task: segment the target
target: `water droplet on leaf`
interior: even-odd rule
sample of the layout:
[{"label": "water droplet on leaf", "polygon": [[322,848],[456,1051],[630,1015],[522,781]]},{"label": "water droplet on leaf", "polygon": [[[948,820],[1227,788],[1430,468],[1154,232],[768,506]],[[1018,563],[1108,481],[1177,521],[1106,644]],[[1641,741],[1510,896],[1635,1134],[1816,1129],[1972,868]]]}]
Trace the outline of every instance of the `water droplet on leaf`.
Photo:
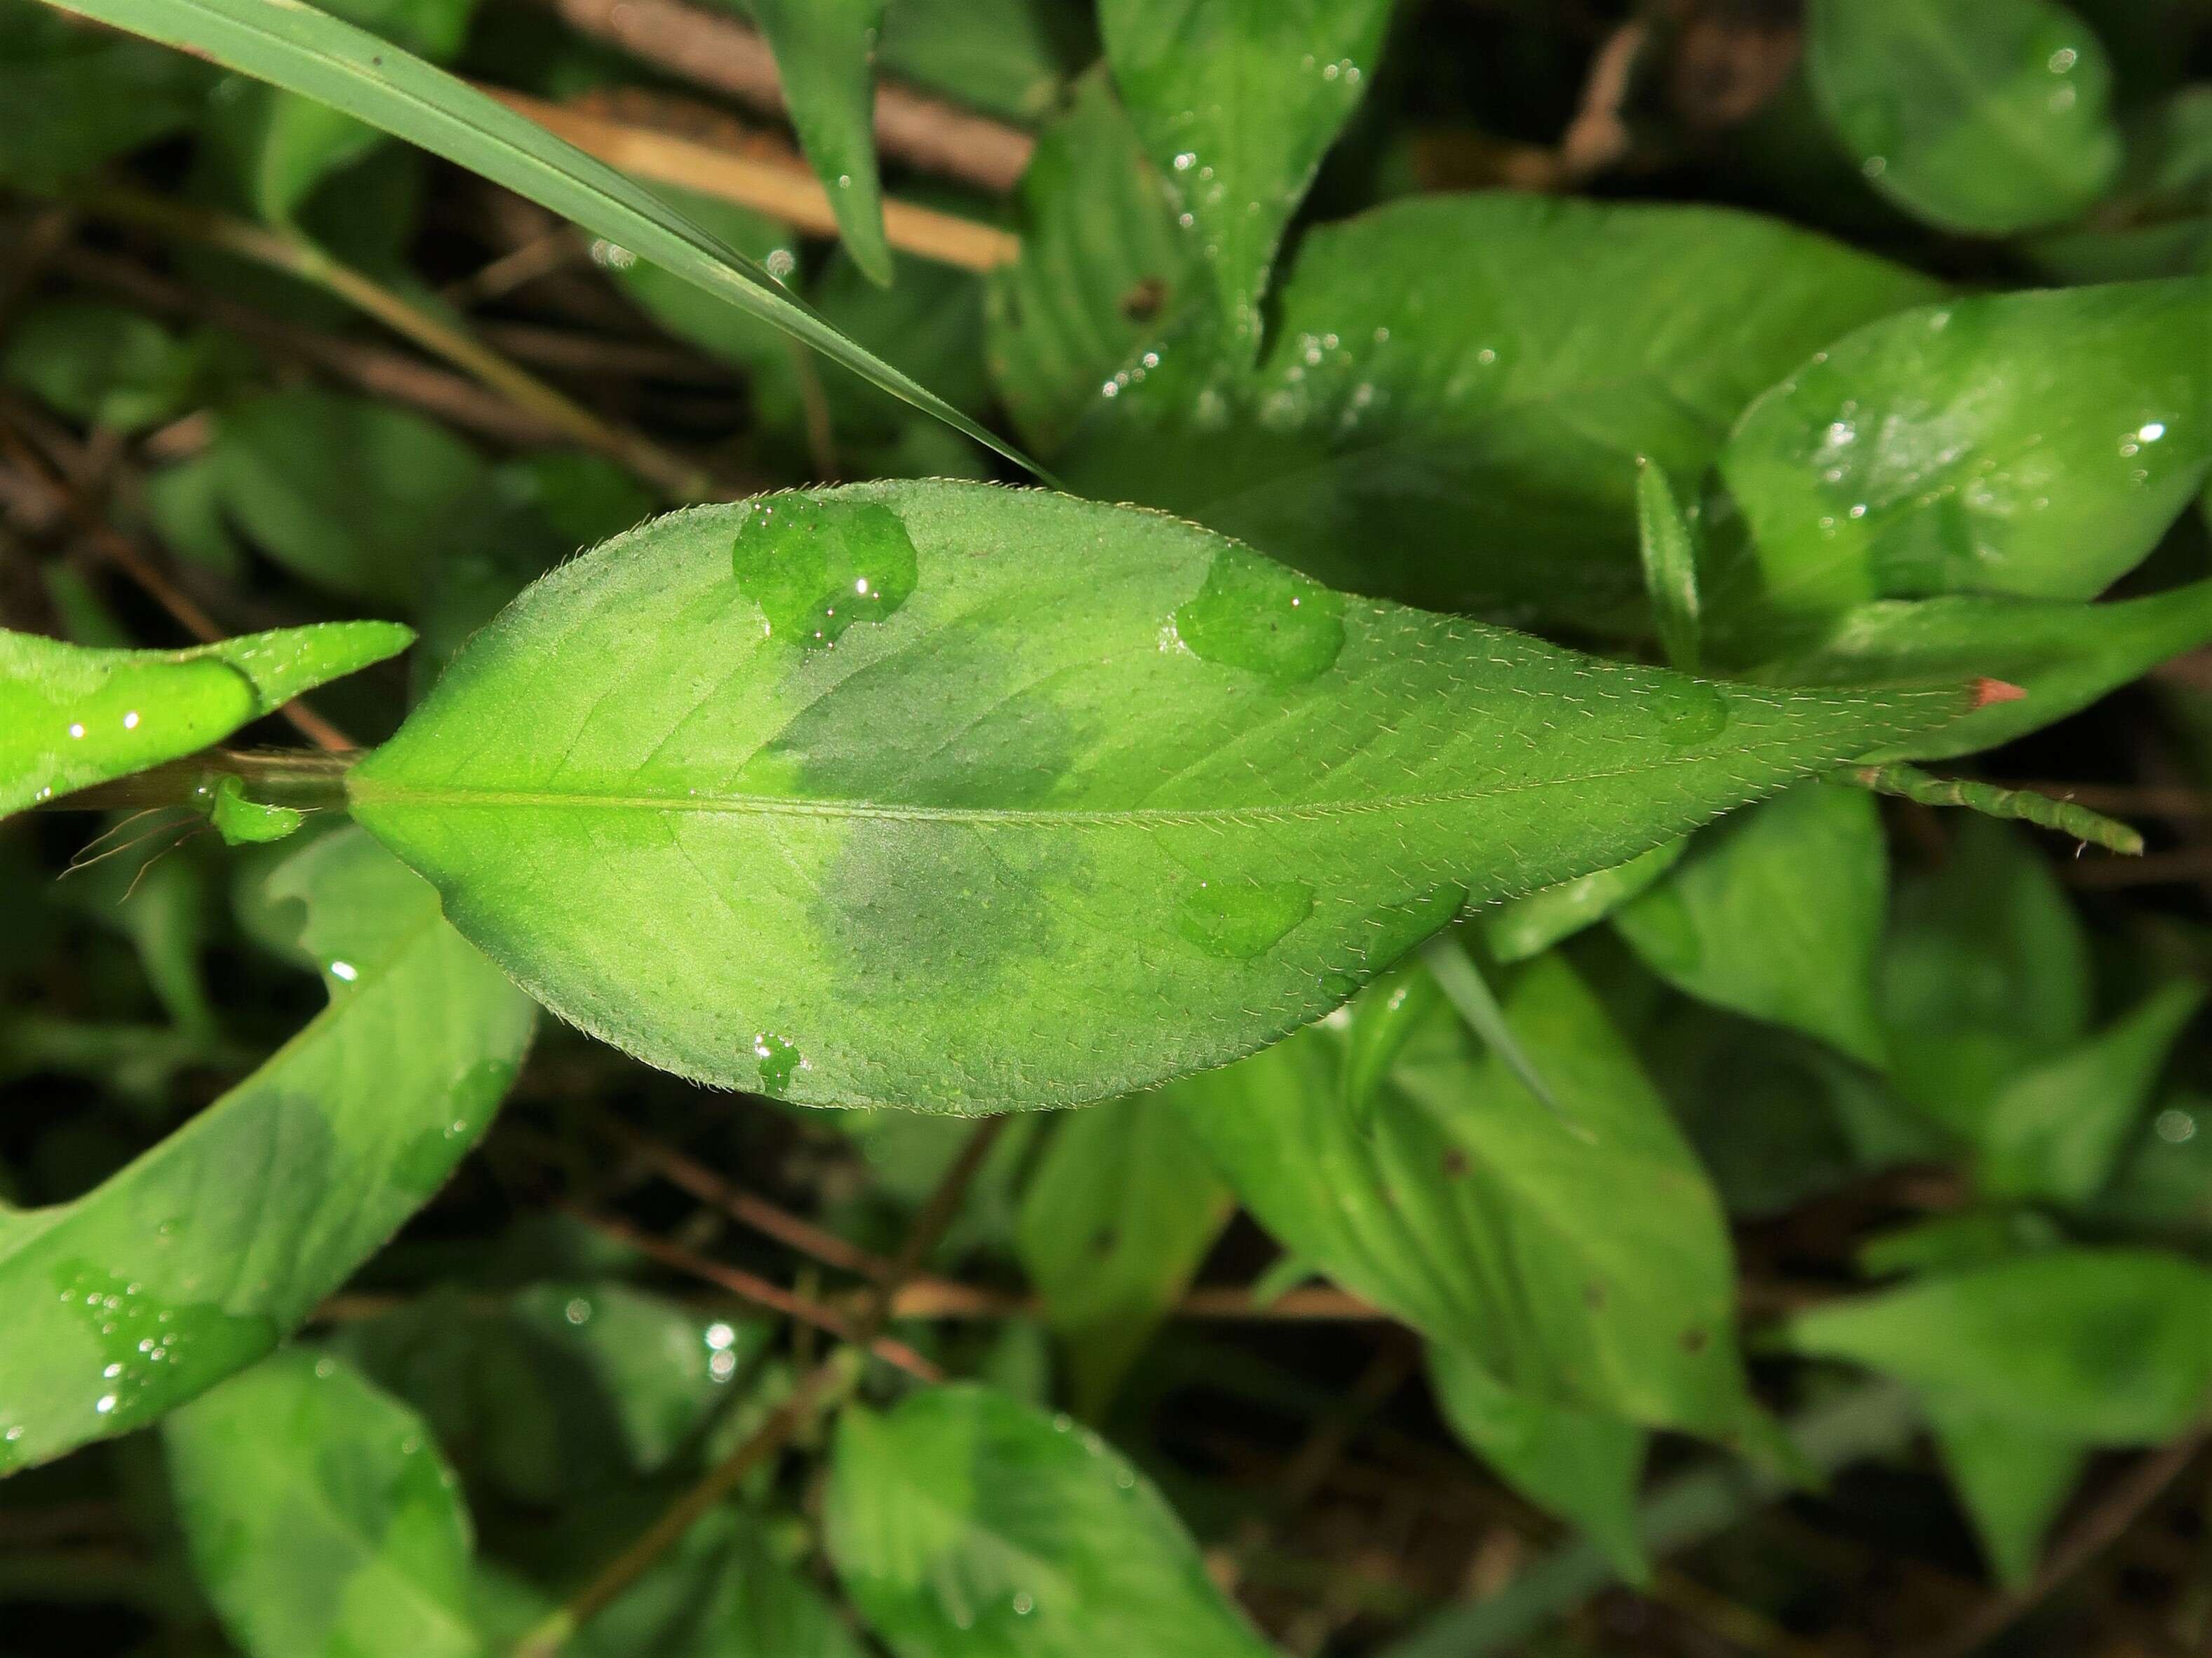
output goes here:
[{"label": "water droplet on leaf", "polygon": [[900,516],[876,502],[779,495],[756,502],[735,537],[732,553],[733,574],[740,589],[760,606],[772,637],[793,640],[808,651],[831,646],[857,623],[880,623],[896,612],[912,593],[917,579],[917,555]]}]

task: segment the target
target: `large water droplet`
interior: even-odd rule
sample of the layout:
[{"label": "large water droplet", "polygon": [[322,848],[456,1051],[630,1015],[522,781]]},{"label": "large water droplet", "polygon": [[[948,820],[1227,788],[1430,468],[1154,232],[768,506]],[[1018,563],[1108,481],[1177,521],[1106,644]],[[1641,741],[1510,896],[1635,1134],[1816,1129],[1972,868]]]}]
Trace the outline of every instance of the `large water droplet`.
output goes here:
[{"label": "large water droplet", "polygon": [[1177,914],[1177,929],[1182,937],[1211,954],[1234,959],[1249,959],[1262,954],[1310,915],[1314,901],[1313,887],[1302,881],[1263,882],[1247,879],[1206,881],[1184,897]]},{"label": "large water droplet", "polygon": [[900,516],[877,502],[793,495],[769,496],[754,504],[732,544],[733,574],[740,588],[760,606],[772,636],[793,640],[807,650],[831,646],[856,623],[879,623],[895,613],[913,592],[917,577],[917,555]]},{"label": "large water droplet", "polygon": [[1173,614],[1177,637],[1201,659],[1256,672],[1278,686],[1289,686],[1311,680],[1334,665],[1343,646],[1342,602],[1340,594],[1259,555],[1231,547],[1217,555],[1199,592]]},{"label": "large water droplet", "polygon": [[787,1088],[792,1077],[802,1060],[799,1051],[793,1045],[772,1034],[763,1032],[752,1038],[751,1049],[758,1062],[761,1092],[781,1097]]}]

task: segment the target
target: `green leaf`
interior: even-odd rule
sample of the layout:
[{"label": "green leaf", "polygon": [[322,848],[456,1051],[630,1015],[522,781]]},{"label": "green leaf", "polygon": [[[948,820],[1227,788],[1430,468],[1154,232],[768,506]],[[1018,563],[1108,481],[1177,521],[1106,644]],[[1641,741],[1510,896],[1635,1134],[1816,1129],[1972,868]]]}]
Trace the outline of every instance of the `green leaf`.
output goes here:
[{"label": "green leaf", "polygon": [[197,1574],[230,1633],[250,1658],[475,1658],[484,1651],[468,1612],[471,1527],[422,1420],[335,1359],[295,1347],[266,1359],[173,1416],[162,1433],[178,1515]]},{"label": "green leaf", "polygon": [[892,276],[890,253],[884,238],[881,196],[872,130],[875,40],[887,0],[744,0],[772,49],[791,118],[805,152],[825,188],[847,252],[873,282],[888,285]]},{"label": "green leaf", "polygon": [[1146,1658],[1262,1658],[1271,1651],[1217,1591],[1174,1513],[1129,1463],[1097,1436],[1063,1417],[1052,1419],[981,1388],[957,1386],[918,1392],[886,1415],[850,1408],[837,1430],[824,1521],[825,1544],[848,1594],[899,1658],[970,1658],[984,1651],[1015,1658],[1095,1658],[1104,1653],[1144,1654]]},{"label": "green leaf", "polygon": [[486,95],[379,37],[295,0],[51,0],[61,9],[212,58],[220,64],[333,106],[505,186],[615,245],[663,266],[763,319],[890,392],[1022,465],[1025,459],[900,372],[854,345],[789,295],[775,279],[617,171],[594,160]]},{"label": "green leaf", "polygon": [[2122,160],[2120,135],[2110,115],[2111,69],[2099,39],[2074,13],[2051,0],[1812,0],[1806,47],[1811,82],[1826,116],[1877,191],[1917,216],[1946,230],[1997,236],[2063,222],[2092,203],[2112,181]]},{"label": "green leaf", "polygon": [[1612,865],[1796,775],[1938,722],[1959,702],[1952,689],[1826,701],[1706,683],[1573,655],[1478,624],[1341,598],[1208,532],[1153,514],[976,485],[893,482],[704,509],[659,520],[555,572],[475,638],[396,738],[347,774],[355,815],[441,888],[455,925],[562,1016],[665,1070],[801,1102],[974,1112],[1103,1098],[1236,1057],[1321,1015],[1463,907]]},{"label": "green leaf", "polygon": [[1440,1005],[1408,1046],[1364,1125],[1347,1108],[1339,1084],[1340,1054],[1328,1028],[1308,1031],[1239,1066],[1177,1084],[1173,1096],[1241,1200],[1284,1247],[1529,1400],[1728,1438],[1741,1430],[1750,1407],[1735,1348],[1730,1245],[1717,1199],[1662,1103],[1595,1000],[1559,957],[1544,957],[1512,981],[1504,1010],[1520,1042],[1559,1100],[1558,1112],[1540,1104],[1501,1060],[1480,1051],[1452,1010]]},{"label": "green leaf", "polygon": [[1516,1491],[1542,1509],[1583,1528],[1625,1579],[1640,1584],[1650,1573],[1637,1521],[1637,1492],[1647,1445],[1644,1431],[1628,1421],[1532,1400],[1499,1385],[1480,1365],[1455,1349],[1431,1344],[1426,1348],[1429,1374],[1442,1413],[1455,1432]]},{"label": "green leaf", "polygon": [[1990,701],[1948,726],[1868,756],[1877,761],[1944,759],[1995,747],[2069,716],[2166,661],[2212,641],[2212,580],[2200,580],[2150,596],[2096,604],[1959,594],[1915,601],[1881,600],[1844,611],[1817,641],[1753,671],[1751,677],[1766,683],[1807,686],[1846,686],[1988,677],[2021,688],[2025,696]]},{"label": "green leaf", "polygon": [[1670,667],[1686,673],[1698,671],[1700,650],[1700,601],[1696,554],[1691,527],[1684,518],[1662,466],[1639,456],[1637,477],[1637,513],[1645,589],[1665,660]]},{"label": "green leaf", "polygon": [[2070,283],[2125,281],[2212,271],[2212,86],[2199,82],[2132,115],[2125,125],[2126,158],[2120,177],[2106,199],[2083,222],[2033,238],[2025,247],[2037,265]]},{"label": "green leaf", "polygon": [[1882,933],[1887,891],[1887,861],[1876,802],[1864,791],[1833,784],[1804,783],[1699,838],[1687,859],[1613,916],[1613,925],[1651,969],[1686,993],[1723,1007],[1803,1031],[1878,1069],[1887,1057],[1875,999],[1875,967]]},{"label": "green leaf", "polygon": [[208,337],[184,340],[149,317],[118,306],[87,300],[64,300],[34,307],[12,324],[0,362],[0,380],[37,396],[60,412],[90,426],[130,434],[183,413],[207,372],[213,343]]},{"label": "green leaf", "polygon": [[1064,468],[1085,493],[1158,506],[1207,523],[1335,586],[1430,606],[1632,632],[1648,625],[1635,534],[1635,459],[1644,455],[1679,479],[1702,476],[1746,404],[1820,346],[1857,325],[1934,296],[1926,279],[1776,222],[1716,209],[1614,204],[1500,192],[1402,200],[1310,234],[1280,292],[1279,326],[1257,369],[1240,373],[1188,330],[1152,345],[1159,361],[1096,403]]},{"label": "green leaf", "polygon": [[1742,513],[1752,544],[1741,561],[1717,571],[1709,597],[1739,625],[1763,612],[1820,618],[1869,600],[1975,592],[2048,598],[2091,599],[2141,561],[2201,486],[2212,453],[2212,355],[2202,349],[2212,309],[2212,278],[1980,296],[1915,311],[1860,328],[1814,358],[1746,410],[1720,459],[1720,471]]},{"label": "green leaf", "polygon": [[205,66],[137,42],[103,37],[74,27],[33,6],[14,5],[0,26],[0,180],[34,193],[56,193],[78,182],[108,161],[191,125],[201,112],[211,76]]},{"label": "green leaf", "polygon": [[1486,950],[1496,961],[1509,964],[1531,957],[1610,915],[1650,887],[1678,863],[1691,843],[1687,836],[1664,842],[1623,863],[1547,888],[1479,913],[1472,920]]},{"label": "green leaf", "polygon": [[1923,1402],[1937,1446],[1948,1473],[1998,1579],[2008,1588],[2022,1586],[2033,1576],[2044,1536],[2083,1471],[2090,1448],[2074,1437],[2019,1425],[1972,1409],[1952,1405],[1937,1397]]},{"label": "green leaf", "polygon": [[584,1626],[568,1648],[580,1658],[868,1658],[861,1641],[815,1588],[769,1548],[760,1521],[726,1508],[707,1515],[652,1571]]},{"label": "green leaf", "polygon": [[264,393],[230,404],[221,412],[213,454],[222,504],[248,536],[282,566],[313,584],[364,602],[403,604],[413,599],[464,509],[490,493],[489,469],[471,447],[434,422],[386,404],[303,388]]},{"label": "green leaf", "polygon": [[1443,987],[1424,959],[1417,956],[1401,962],[1368,985],[1335,1016],[1344,1035],[1341,1091],[1344,1103],[1354,1123],[1364,1128],[1371,1123],[1376,1102],[1406,1045],[1445,999]]},{"label": "green leaf", "polygon": [[1902,883],[1881,966],[1880,990],[1894,1084],[1900,1095],[1933,1121],[1972,1143],[1993,1098],[2008,1081],[2039,1061],[2060,1054],[2086,1034],[2090,1013],[2090,972],[2086,935],[2054,876],[2024,835],[1977,817],[1960,823],[1950,855],[1941,869]]},{"label": "green leaf", "polygon": [[2161,1442],[2197,1421],[2212,1386],[2212,1272],[2172,1255],[2140,1250],[2074,1248],[2044,1251],[1997,1265],[1922,1280],[1886,1293],[1829,1304],[1793,1315],[1787,1327],[1790,1345],[1802,1353],[1850,1361],[1897,1377],[1929,1394],[2014,1427],[2106,1445]]},{"label": "green leaf", "polygon": [[936,89],[970,109],[1024,123],[1041,121],[1059,101],[1068,70],[1084,59],[1083,25],[1057,0],[896,0],[885,13],[878,52],[880,64],[891,76]]},{"label": "green leaf", "polygon": [[1178,221],[1211,268],[1232,357],[1248,363],[1259,349],[1261,325],[1258,307],[1285,228],[1318,170],[1322,157],[1358,104],[1382,46],[1392,0],[1101,0],[1099,21],[1106,57],[1151,158],[1165,179]]},{"label": "green leaf", "polygon": [[1147,161],[1133,128],[1103,70],[1078,81],[1070,107],[1043,131],[1020,186],[1017,205],[1021,257],[992,272],[987,284],[986,356],[997,392],[1018,430],[1043,453],[1054,453],[1110,384],[1117,393],[1149,371],[1142,357],[1169,318],[1194,300],[1205,278],[1194,251],[1176,232],[1160,178]]},{"label": "green leaf", "polygon": [[33,635],[0,631],[0,816],[193,753],[331,679],[361,670],[404,650],[414,635],[394,623],[362,622],[323,624],[247,635],[177,651],[87,648]]},{"label": "green leaf", "polygon": [[1018,1254],[1043,1301],[1046,1319],[1066,1346],[1077,1408],[1085,1418],[1097,1418],[1159,1323],[1185,1290],[1234,1210],[1233,1199],[1190,1135],[1171,1099],[1155,1095],[1132,1097],[1067,1117],[1060,1122],[1023,1197],[1016,1239]]},{"label": "green leaf", "polygon": [[2077,1207],[2088,1202],[2107,1181],[2132,1130],[2139,1121],[2173,1045],[2207,999],[2203,986],[2179,981],[2151,993],[2136,1008],[2089,1040],[2014,1078],[1994,1097],[1978,1130],[1977,1185],[1992,1196]]},{"label": "green leaf", "polygon": [[10,1338],[0,1349],[0,1465],[45,1461],[78,1444],[143,1425],[266,1353],[433,1194],[488,1122],[526,1049],[533,1014],[529,1003],[441,920],[433,891],[357,832],[327,835],[295,854],[270,878],[273,895],[307,902],[302,942],[323,968],[331,1004],[258,1071],[173,1135],[76,1201],[46,1209],[0,1212],[0,1298]]}]

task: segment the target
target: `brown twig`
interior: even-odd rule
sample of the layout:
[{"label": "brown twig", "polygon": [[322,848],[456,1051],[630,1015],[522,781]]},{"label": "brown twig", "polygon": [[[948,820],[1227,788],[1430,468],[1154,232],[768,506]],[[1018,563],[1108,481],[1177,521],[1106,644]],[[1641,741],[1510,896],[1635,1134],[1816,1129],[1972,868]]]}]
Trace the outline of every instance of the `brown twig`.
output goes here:
[{"label": "brown twig", "polygon": [[1640,19],[1623,23],[1608,35],[1592,60],[1577,112],[1558,145],[1561,170],[1569,185],[1585,182],[1619,161],[1628,154],[1633,141],[1623,112],[1650,36],[1649,25]]},{"label": "brown twig", "polygon": [[[781,115],[786,108],[780,78],[765,39],[744,23],[671,0],[547,0],[552,9],[572,27],[692,84],[732,97],[755,108]],[[874,110],[875,137],[882,151],[919,168],[960,179],[996,192],[1011,191],[1026,168],[1036,143],[1030,134],[887,81],[878,85]]]},{"label": "brown twig", "polygon": [[[481,89],[590,155],[646,180],[680,187],[752,209],[811,234],[835,238],[839,228],[828,193],[811,171],[732,151],[694,139],[611,119],[488,85]],[[890,245],[907,253],[959,268],[986,272],[1019,257],[1018,238],[995,227],[888,197],[883,203],[884,234]]]},{"label": "brown twig", "polygon": [[2173,1444],[2140,1460],[2124,1479],[2051,1549],[2033,1580],[2019,1589],[1995,1598],[1921,1653],[1918,1658],[1964,1658],[1996,1637],[2046,1599],[2131,1527],[2188,1467],[2212,1437],[2212,1424],[2201,1425]]}]

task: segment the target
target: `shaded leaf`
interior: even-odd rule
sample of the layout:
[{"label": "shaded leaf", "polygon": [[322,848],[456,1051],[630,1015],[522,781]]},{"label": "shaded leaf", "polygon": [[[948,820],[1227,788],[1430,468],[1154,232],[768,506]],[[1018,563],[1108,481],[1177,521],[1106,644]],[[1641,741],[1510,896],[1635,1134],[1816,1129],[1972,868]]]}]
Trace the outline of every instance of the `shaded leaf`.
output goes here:
[{"label": "shaded leaf", "polygon": [[889,74],[939,90],[968,108],[1024,122],[1039,121],[1053,110],[1066,77],[1085,57],[1082,22],[1056,0],[895,0],[884,14],[878,58]]},{"label": "shaded leaf", "polygon": [[824,185],[847,252],[874,282],[891,281],[891,255],[884,239],[881,195],[872,131],[875,40],[887,0],[745,0],[774,54],[791,118],[806,156]]},{"label": "shaded leaf", "polygon": [[1999,235],[2063,221],[2096,200],[2119,168],[2122,141],[2110,115],[2111,69],[2100,41],[2078,17],[2054,0],[1812,0],[1808,20],[1808,67],[1822,109],[1876,190],[1918,216],[1945,229]]},{"label": "shaded leaf", "polygon": [[1664,470],[1656,463],[1640,457],[1637,477],[1637,512],[1645,589],[1665,660],[1679,671],[1695,672],[1698,669],[1700,649],[1700,599],[1695,547],[1691,526],[1683,516]]},{"label": "shaded leaf", "polygon": [[1229,1060],[1316,1018],[1464,906],[1613,864],[1796,775],[1947,718],[1951,689],[1826,702],[1576,657],[1477,624],[1341,598],[1207,532],[1155,515],[983,487],[918,482],[783,496],[664,519],[549,575],[472,641],[398,737],[347,774],[354,814],[441,887],[455,924],[564,1017],[666,1070],[799,1101],[969,1112],[1092,1100]]},{"label": "shaded leaf", "polygon": [[138,42],[104,37],[69,25],[41,7],[18,0],[0,18],[0,180],[33,191],[55,192],[77,182],[108,161],[190,125],[200,115],[212,76],[206,66]]},{"label": "shaded leaf", "polygon": [[373,665],[404,649],[414,635],[397,623],[363,622],[331,623],[252,635],[176,651],[94,649],[35,635],[0,631],[0,814],[10,813],[71,792],[191,755],[325,682]]},{"label": "shaded leaf", "polygon": [[528,1043],[531,1005],[441,920],[434,891],[357,832],[327,835],[292,856],[270,878],[271,891],[308,906],[301,938],[322,967],[331,1005],[257,1071],[179,1131],[76,1201],[38,1211],[0,1211],[0,1303],[9,1308],[9,1339],[0,1346],[0,1466],[46,1460],[81,1443],[143,1425],[266,1353],[432,1195],[488,1123]]},{"label": "shaded leaf", "polygon": [[1972,1410],[1948,1405],[1939,1395],[1923,1402],[1946,1469],[1999,1580],[2009,1587],[2021,1586],[2032,1577],[2048,1527],[2080,1479],[2090,1448],[2070,1436],[2021,1426]]},{"label": "shaded leaf", "polygon": [[1473,920],[1486,949],[1497,960],[1507,964],[1531,957],[1610,915],[1665,876],[1689,847],[1689,838],[1682,837],[1658,845],[1625,863],[1598,871],[1479,912]]},{"label": "shaded leaf", "polygon": [[1147,1658],[1260,1658],[1271,1651],[1215,1588],[1176,1515],[1137,1471],[1095,1435],[1063,1418],[1050,1418],[978,1387],[955,1386],[918,1392],[887,1414],[848,1408],[838,1426],[825,1514],[825,1543],[848,1594],[899,1658],[968,1658],[985,1650],[1017,1658],[1094,1658],[1100,1653],[1144,1653]]},{"label": "shaded leaf", "polygon": [[153,319],[118,306],[88,300],[63,300],[33,307],[9,327],[5,353],[0,355],[0,380],[33,394],[62,413],[90,426],[131,434],[183,413],[207,374],[213,353],[210,337],[181,338]]}]

